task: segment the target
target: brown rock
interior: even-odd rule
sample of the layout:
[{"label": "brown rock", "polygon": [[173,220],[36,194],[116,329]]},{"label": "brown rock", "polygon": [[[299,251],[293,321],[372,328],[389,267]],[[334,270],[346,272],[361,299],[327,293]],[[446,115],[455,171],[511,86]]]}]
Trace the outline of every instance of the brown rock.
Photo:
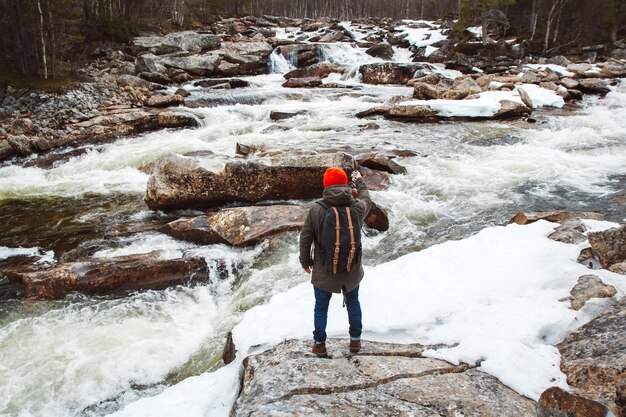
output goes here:
[{"label": "brown rock", "polygon": [[577,262],[585,265],[590,269],[600,269],[601,267],[599,260],[591,247],[588,248],[582,249],[577,259]]},{"label": "brown rock", "polygon": [[500,102],[501,106],[500,110],[492,118],[499,119],[507,119],[524,117],[528,116],[532,113],[532,109],[523,104],[519,103],[515,101],[507,100],[501,100]]},{"label": "brown rock", "polygon": [[422,120],[428,121],[437,118],[437,112],[429,107],[428,106],[410,105],[402,105],[398,106],[392,106],[388,107],[384,114],[388,118]]},{"label": "brown rock", "polygon": [[562,78],[561,81],[560,81],[563,86],[568,89],[575,89],[579,86],[579,82],[571,78],[564,77],[566,78]]},{"label": "brown rock", "polygon": [[380,58],[386,60],[392,60],[394,53],[392,46],[388,43],[382,42],[381,43],[377,43],[372,46],[365,51],[367,54],[373,57]]},{"label": "brown rock", "polygon": [[568,219],[563,221],[559,227],[551,234],[547,237],[553,240],[565,243],[576,244],[582,243],[586,241],[587,237],[582,233],[587,230],[584,225],[580,219]]},{"label": "brown rock", "polygon": [[339,152],[334,154],[281,155],[256,159],[255,161],[231,161],[214,157],[167,155],[155,163],[148,182],[145,200],[148,206],[153,209],[169,209],[207,207],[212,207],[234,202],[253,203],[270,200],[311,199],[321,196],[323,189],[322,178],[327,167],[340,165],[349,175],[355,167],[355,162],[352,156]]},{"label": "brown rock", "polygon": [[232,331],[228,331],[226,343],[223,350],[222,359],[225,365],[226,365],[234,361],[236,357],[237,350],[232,337]]},{"label": "brown rock", "polygon": [[270,112],[269,116],[271,120],[283,120],[288,119],[294,117],[298,115],[306,114],[308,112],[304,111],[287,112],[275,111],[270,111]]},{"label": "brown rock", "polygon": [[578,278],[578,282],[572,289],[570,292],[570,298],[571,308],[574,310],[580,310],[589,299],[596,298],[608,298],[613,297],[617,293],[616,289],[612,286],[604,284],[596,275],[585,275]]},{"label": "brown rock", "polygon": [[596,318],[570,334],[557,346],[561,354],[561,370],[567,375],[567,383],[577,390],[579,394],[606,405],[617,417],[621,413],[616,404],[618,393],[626,379],[626,331],[626,297],[623,297],[610,311]]},{"label": "brown rock", "polygon": [[373,203],[372,207],[367,215],[365,219],[365,225],[372,229],[380,231],[387,231],[389,228],[389,220],[386,211],[381,208],[374,203]]},{"label": "brown rock", "polygon": [[156,253],[142,255],[135,255],[110,259],[60,264],[54,268],[40,271],[24,270],[13,270],[5,273],[9,281],[20,284],[24,298],[33,299],[60,299],[72,292],[79,292],[92,295],[120,294],[131,291],[151,289],[161,289],[170,286],[188,284],[192,282],[203,282],[209,280],[209,274],[206,263],[203,259],[177,259],[163,260],[158,258]]},{"label": "brown rock", "polygon": [[508,223],[515,223],[523,225],[532,223],[539,220],[545,220],[551,222],[561,222],[568,219],[576,219],[574,218],[582,219],[605,220],[605,216],[599,213],[587,212],[565,211],[555,211],[551,212],[518,212]]},{"label": "brown rock", "polygon": [[314,64],[303,68],[298,68],[288,72],[289,73],[284,74],[284,78],[288,79],[295,78],[323,78],[327,77],[330,73],[337,73],[341,74],[345,71],[345,67],[337,64],[326,62]]},{"label": "brown rock", "polygon": [[17,136],[29,134],[32,132],[33,124],[31,120],[27,118],[15,118],[11,124],[9,132],[12,135]]},{"label": "brown rock", "polygon": [[276,205],[272,206],[262,206],[242,207],[223,209],[212,215],[195,217],[190,219],[180,219],[167,224],[161,231],[176,238],[202,244],[224,243],[233,246],[247,246],[257,244],[269,237],[286,232],[300,230],[308,212],[308,208],[300,206]]},{"label": "brown rock", "polygon": [[414,92],[413,97],[419,100],[424,100],[439,99],[442,93],[442,91],[434,85],[428,83],[422,82],[417,82],[413,84]]},{"label": "brown rock", "polygon": [[529,95],[522,87],[518,87],[517,90],[523,103],[529,108],[531,109],[533,108],[533,104],[531,99]]},{"label": "brown rock", "polygon": [[607,417],[608,410],[606,406],[595,401],[573,394],[571,394],[557,387],[551,387],[542,393],[537,405],[537,417]]},{"label": "brown rock", "polygon": [[626,275],[626,261],[624,262],[615,263],[608,268],[609,271],[620,274],[625,275]]},{"label": "brown rock", "polygon": [[147,107],[163,107],[176,106],[180,105],[184,103],[184,97],[180,95],[174,94],[176,95],[155,95],[148,98],[144,103]]},{"label": "brown rock", "polygon": [[610,89],[607,82],[603,80],[599,79],[580,79],[578,88],[582,93],[591,94],[605,95],[609,93]]},{"label": "brown rock", "polygon": [[359,169],[363,177],[363,179],[368,189],[374,191],[379,191],[386,190],[390,185],[390,175],[386,172],[370,169],[366,167],[362,166]]},{"label": "brown rock", "polygon": [[608,268],[612,265],[626,260],[626,227],[622,226],[618,228],[614,228],[600,232],[589,233],[588,238],[591,246],[597,254],[603,267]]},{"label": "brown rock", "polygon": [[291,78],[284,82],[281,86],[288,88],[311,88],[320,86],[323,82],[321,78],[317,77],[312,77],[308,78]]},{"label": "brown rock", "polygon": [[373,64],[367,64],[360,66],[359,71],[361,75],[363,83],[370,84],[406,84],[413,76],[417,70],[425,68],[425,64],[416,63],[412,64],[390,63],[375,63]]}]

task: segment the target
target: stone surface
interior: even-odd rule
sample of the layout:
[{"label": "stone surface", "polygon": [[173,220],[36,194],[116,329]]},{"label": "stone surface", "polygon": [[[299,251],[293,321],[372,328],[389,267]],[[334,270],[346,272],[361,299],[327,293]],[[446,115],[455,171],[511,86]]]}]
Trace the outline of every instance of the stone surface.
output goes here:
[{"label": "stone surface", "polygon": [[625,262],[620,262],[612,265],[607,269],[612,272],[624,275],[626,275],[626,260]]},{"label": "stone surface", "polygon": [[561,370],[566,374],[568,384],[583,396],[602,403],[608,406],[616,416],[623,416],[623,410],[619,410],[616,403],[620,398],[619,393],[626,379],[626,314],[626,297],[624,297],[608,312],[601,315],[570,334],[557,346],[561,355]]},{"label": "stone surface", "polygon": [[290,45],[278,46],[276,51],[282,55],[297,68],[303,68],[320,62],[320,46],[313,44],[294,44]]},{"label": "stone surface", "polygon": [[509,100],[500,100],[501,107],[492,118],[499,119],[507,119],[525,117],[529,116],[532,112],[532,109],[528,107],[524,104]]},{"label": "stone surface", "polygon": [[594,94],[605,95],[609,93],[610,89],[607,82],[603,80],[597,79],[580,79],[578,89],[584,93],[589,94]]},{"label": "stone surface", "polygon": [[320,77],[309,77],[307,78],[291,78],[284,82],[281,86],[288,88],[311,88],[321,86],[323,82]]},{"label": "stone surface", "polygon": [[560,226],[551,234],[548,237],[553,240],[571,244],[578,244],[587,241],[587,237],[583,233],[586,229],[584,225],[580,219],[576,218],[574,219],[569,219],[562,221]]},{"label": "stone surface", "polygon": [[609,298],[615,296],[617,292],[614,286],[604,284],[601,279],[594,275],[586,275],[579,277],[578,282],[572,289],[570,292],[570,305],[573,310],[580,310],[589,299],[596,298]]},{"label": "stone surface", "polygon": [[179,51],[185,51],[195,53],[219,48],[221,43],[220,37],[212,34],[202,34],[191,31],[185,31],[181,32],[174,32],[162,37],[158,36],[149,36],[137,37],[133,39],[133,45],[143,50],[148,50],[154,53],[159,54],[169,53]]},{"label": "stone surface", "polygon": [[197,76],[210,76],[215,74],[221,59],[218,54],[214,53],[207,53],[209,54],[178,57],[165,57],[160,59],[159,63],[169,68],[179,69]]},{"label": "stone surface", "polygon": [[348,340],[332,339],[326,342],[332,359],[320,359],[313,355],[307,342],[291,340],[260,354],[245,358],[241,392],[231,412],[231,416],[291,416],[296,415],[319,416],[412,416],[416,417],[449,416],[469,416],[530,417],[535,415],[535,403],[504,386],[494,377],[463,364],[455,366],[444,361],[422,357],[423,345],[396,345],[363,341],[361,352],[355,356],[348,355]]},{"label": "stone surface", "polygon": [[368,84],[406,84],[410,79],[414,78],[414,75],[417,70],[427,67],[427,65],[418,63],[412,64],[388,63],[375,63],[373,64],[369,64],[361,65],[359,69],[362,78],[362,82]]},{"label": "stone surface", "polygon": [[144,255],[136,255],[107,259],[61,264],[51,269],[35,271],[24,269],[9,270],[3,274],[12,282],[20,286],[20,292],[23,298],[30,299],[60,299],[72,292],[79,292],[92,295],[123,294],[131,291],[151,289],[161,289],[170,286],[186,284],[193,282],[205,282],[209,280],[209,273],[206,263],[203,259],[158,259],[158,252]]},{"label": "stone surface", "polygon": [[595,401],[573,394],[567,392],[557,387],[551,387],[542,393],[537,405],[537,417],[608,417],[607,414],[609,411],[606,406]]},{"label": "stone surface", "polygon": [[545,220],[551,222],[561,222],[568,219],[582,219],[605,220],[604,214],[589,212],[563,211],[554,211],[550,212],[518,212],[508,223],[529,224],[539,220]]},{"label": "stone surface", "polygon": [[306,67],[300,68],[295,69],[284,74],[284,78],[288,79],[295,78],[310,78],[312,77],[323,78],[327,76],[332,73],[337,73],[342,74],[346,68],[342,66],[337,64],[326,62],[311,65]]},{"label": "stone surface", "polygon": [[155,95],[150,97],[146,100],[144,104],[149,107],[163,107],[176,106],[180,105],[184,103],[184,97],[180,95],[175,94],[173,95]]},{"label": "stone surface", "polygon": [[283,120],[307,113],[306,111],[297,111],[291,112],[279,111],[275,111],[271,110],[269,116],[271,120]]},{"label": "stone surface", "polygon": [[263,206],[241,207],[222,209],[217,214],[177,220],[166,225],[161,231],[177,238],[201,244],[223,243],[233,246],[243,246],[254,245],[269,237],[282,233],[301,229],[309,209],[303,206],[275,205],[273,206]]},{"label": "stone surface", "polygon": [[326,169],[331,166],[340,166],[350,173],[355,169],[355,162],[352,156],[339,152],[334,154],[280,155],[240,161],[223,159],[212,156],[192,155],[193,156],[168,155],[155,162],[148,182],[145,200],[148,206],[153,209],[167,209],[213,207],[234,202],[254,203],[271,200],[310,199],[318,198],[322,195],[323,185],[321,180]]},{"label": "stone surface", "polygon": [[626,226],[622,226],[618,228],[614,228],[599,232],[588,233],[588,238],[591,246],[598,255],[601,263],[604,268],[608,269],[611,265],[622,262],[626,260]]},{"label": "stone surface", "polygon": [[373,57],[380,58],[386,60],[392,60],[394,53],[392,46],[388,43],[382,41],[381,43],[377,43],[372,46],[365,51],[367,54]]}]

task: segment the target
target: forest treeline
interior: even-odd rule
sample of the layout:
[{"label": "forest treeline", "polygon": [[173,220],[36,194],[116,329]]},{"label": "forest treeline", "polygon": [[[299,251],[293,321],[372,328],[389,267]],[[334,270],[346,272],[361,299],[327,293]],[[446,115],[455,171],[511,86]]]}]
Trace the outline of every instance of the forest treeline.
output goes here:
[{"label": "forest treeline", "polygon": [[197,28],[215,21],[219,16],[268,15],[315,19],[325,17],[347,20],[368,17],[388,17],[394,19],[455,19],[457,29],[473,26],[482,26],[486,33],[495,33],[500,36],[513,35],[526,38],[541,51],[548,52],[567,46],[589,45],[614,41],[625,36],[626,0],[477,0],[183,0],[0,0],[0,70],[51,78],[72,70],[75,64],[85,58],[81,55],[90,42],[106,40],[125,41],[142,30],[186,28]]}]

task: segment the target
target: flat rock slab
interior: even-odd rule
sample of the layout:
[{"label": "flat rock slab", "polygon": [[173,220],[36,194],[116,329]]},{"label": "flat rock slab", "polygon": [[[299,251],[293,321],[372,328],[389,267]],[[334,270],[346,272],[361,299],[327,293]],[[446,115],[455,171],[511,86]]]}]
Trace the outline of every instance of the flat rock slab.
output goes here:
[{"label": "flat rock slab", "polygon": [[294,340],[285,342],[263,353],[245,358],[241,392],[231,412],[231,416],[286,416],[297,415],[320,416],[457,416],[461,415],[470,416],[529,417],[535,415],[535,402],[519,395],[488,374],[463,364],[456,366],[444,361],[422,357],[423,350],[432,347],[416,345],[396,345],[364,341],[361,352],[355,356],[348,355],[348,340],[333,339],[326,342],[332,359],[321,359],[312,354],[308,342]]},{"label": "flat rock slab", "polygon": [[339,152],[334,154],[290,155],[279,155],[260,158],[250,158],[239,161],[212,156],[193,155],[187,156],[170,154],[156,161],[153,165],[144,200],[151,209],[209,208],[235,202],[250,203],[257,203],[270,200],[315,199],[322,195],[323,187],[322,179],[326,168],[333,166],[340,166],[349,174],[356,168],[353,156]]},{"label": "flat rock slab", "polygon": [[542,219],[550,222],[562,222],[569,219],[582,219],[601,220],[605,220],[605,216],[603,214],[590,212],[564,211],[555,211],[551,212],[518,212],[508,223],[515,223],[523,225],[532,223]]},{"label": "flat rock slab", "polygon": [[159,259],[157,253],[80,262],[65,263],[50,269],[35,271],[26,269],[9,271],[4,274],[9,281],[19,286],[22,298],[31,299],[60,299],[72,292],[79,292],[92,295],[122,294],[131,291],[153,289],[162,289],[170,286],[186,284],[193,282],[205,282],[209,280],[209,273],[206,263],[203,259]]},{"label": "flat rock slab", "polygon": [[276,205],[272,206],[261,206],[230,208],[221,210],[216,214],[188,219],[182,219],[171,222],[163,228],[163,232],[177,238],[203,244],[223,243],[233,246],[244,246],[256,244],[269,237],[286,232],[300,230],[308,212],[308,208],[301,206]]},{"label": "flat rock slab", "polygon": [[591,321],[569,335],[557,346],[561,354],[561,369],[567,376],[567,381],[570,386],[576,388],[581,395],[604,404],[617,416],[623,416],[617,405],[621,399],[619,390],[626,387],[626,326],[626,297],[624,297],[607,313],[602,315]]}]

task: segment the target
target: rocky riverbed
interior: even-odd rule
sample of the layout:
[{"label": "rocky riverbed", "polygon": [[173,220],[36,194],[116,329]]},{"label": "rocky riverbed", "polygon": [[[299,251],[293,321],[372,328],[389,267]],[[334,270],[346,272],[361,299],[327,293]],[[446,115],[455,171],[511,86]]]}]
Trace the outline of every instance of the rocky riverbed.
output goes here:
[{"label": "rocky riverbed", "polygon": [[[88,81],[60,93],[7,88],[0,91],[0,222],[5,232],[0,239],[0,358],[9,375],[0,387],[0,413],[43,415],[172,415],[181,397],[188,415],[225,414],[259,410],[288,413],[304,401],[311,413],[325,412],[326,400],[364,413],[361,391],[380,406],[375,413],[472,413],[533,415],[536,401],[557,414],[578,401],[557,390],[541,394],[551,384],[597,402],[619,416],[623,406],[623,310],[618,300],[624,294],[624,235],[616,222],[623,222],[626,110],[624,42],[548,57],[531,56],[522,39],[484,46],[474,34],[453,35],[448,24],[371,19],[351,22],[246,17],[242,19],[224,19],[203,30],[141,36],[128,45],[106,46],[92,52],[93,63],[82,71]],[[259,308],[272,308],[307,279],[294,257],[298,230],[308,207],[321,193],[320,175],[331,164],[362,171],[375,202],[364,233],[364,254],[372,287],[385,300],[389,290],[376,284],[377,276],[407,281],[392,294],[422,298],[423,309],[385,314],[401,305],[392,296],[387,304],[370,304],[388,323],[371,316],[363,360],[341,355],[322,363],[306,354],[309,311],[301,313],[311,294],[298,296],[293,312],[278,309],[269,317],[257,316]],[[508,225],[509,240],[485,240],[483,249],[452,273],[420,269],[446,252],[444,265],[465,262],[447,244],[494,232],[522,209],[514,222],[559,221],[562,226],[538,226],[537,251],[523,238],[515,249],[522,263],[517,268],[502,265],[493,254],[528,232]],[[580,352],[573,330],[604,313],[578,332],[611,340],[606,353]],[[459,291],[466,296],[451,302],[477,313],[480,305],[510,307],[468,315],[476,321],[455,327],[458,312],[444,308]],[[516,277],[515,268],[534,278],[512,298],[494,277]],[[480,327],[495,328],[494,313],[521,333],[512,338],[481,334]],[[413,256],[430,247],[428,258],[406,265],[402,273],[384,271],[403,255]],[[227,334],[232,329],[239,355],[226,367],[220,355]],[[464,389],[442,398],[420,384],[449,384],[449,378]],[[329,385],[318,376],[342,374],[348,382]],[[499,357],[497,351],[525,358],[524,367]],[[507,321],[509,308],[532,322]],[[239,368],[244,369],[243,390],[236,400]],[[541,302],[516,309],[520,296]],[[451,276],[474,283],[458,291]],[[284,394],[262,380],[283,380]],[[468,273],[483,264],[485,281]],[[474,335],[459,334],[459,328],[477,329]],[[259,322],[266,323],[266,334],[257,334]],[[430,291],[412,291],[415,282]],[[331,342],[340,353],[343,341]],[[532,320],[532,310],[545,313]],[[278,367],[272,355],[284,358]],[[334,337],[342,336],[334,322]]]}]

